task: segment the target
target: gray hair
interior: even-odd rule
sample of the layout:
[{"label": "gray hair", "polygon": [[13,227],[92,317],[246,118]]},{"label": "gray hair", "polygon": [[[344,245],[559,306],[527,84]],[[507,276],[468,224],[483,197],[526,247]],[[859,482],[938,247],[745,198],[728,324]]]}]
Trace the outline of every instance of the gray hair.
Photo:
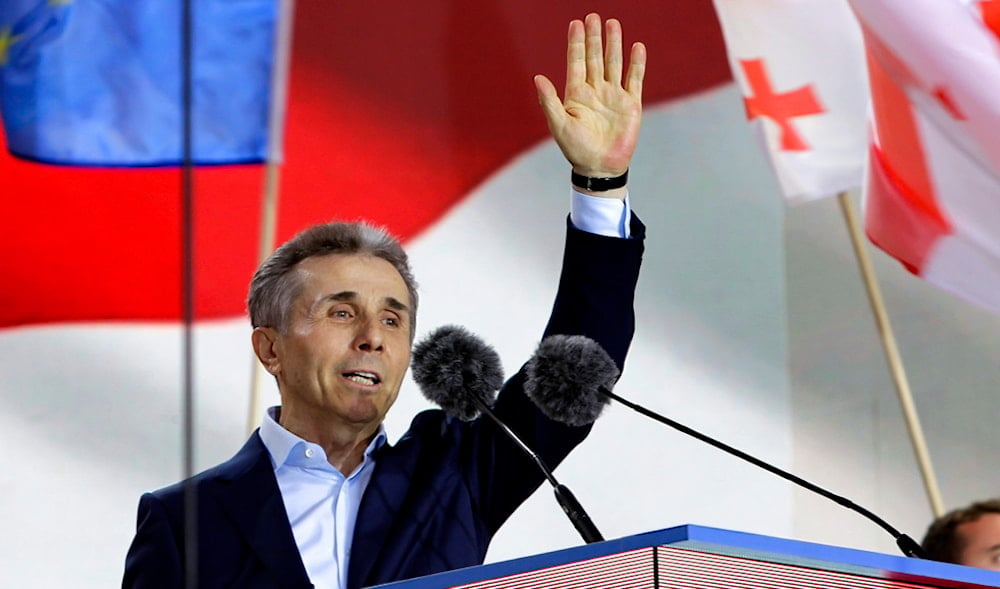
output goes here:
[{"label": "gray hair", "polygon": [[418,301],[417,286],[408,262],[408,257],[399,242],[383,228],[360,222],[333,222],[313,226],[304,230],[276,249],[258,268],[251,281],[248,297],[248,310],[253,327],[273,327],[286,334],[288,317],[292,304],[301,291],[302,285],[298,274],[292,271],[298,263],[307,258],[332,254],[351,254],[370,255],[387,261],[398,271],[408,291],[411,305],[410,336],[412,341],[415,333],[416,315]]}]

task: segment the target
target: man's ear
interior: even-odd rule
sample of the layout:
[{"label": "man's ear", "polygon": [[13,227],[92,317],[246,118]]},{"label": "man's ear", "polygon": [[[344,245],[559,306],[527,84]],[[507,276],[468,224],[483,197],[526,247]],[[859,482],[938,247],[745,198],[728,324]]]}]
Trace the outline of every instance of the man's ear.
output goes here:
[{"label": "man's ear", "polygon": [[267,371],[272,375],[277,376],[281,369],[279,345],[278,341],[279,337],[277,330],[269,327],[258,327],[253,330],[251,338],[254,351],[258,359]]}]

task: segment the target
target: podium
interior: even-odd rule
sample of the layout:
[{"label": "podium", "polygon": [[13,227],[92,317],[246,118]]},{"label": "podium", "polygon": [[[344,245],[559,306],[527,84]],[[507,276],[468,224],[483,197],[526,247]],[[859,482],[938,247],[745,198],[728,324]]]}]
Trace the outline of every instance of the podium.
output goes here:
[{"label": "podium", "polygon": [[965,588],[974,589],[1000,587],[1000,573],[956,565],[692,525],[676,527],[512,560],[463,569],[377,586],[381,589],[649,589],[671,588],[696,589],[767,588],[881,588],[904,589],[935,588]]}]

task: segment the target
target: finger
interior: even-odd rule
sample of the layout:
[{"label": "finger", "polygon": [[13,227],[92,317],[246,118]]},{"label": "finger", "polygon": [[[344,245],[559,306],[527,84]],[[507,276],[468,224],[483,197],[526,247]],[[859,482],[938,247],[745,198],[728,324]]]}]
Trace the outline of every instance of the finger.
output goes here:
[{"label": "finger", "polygon": [[586,79],[587,83],[594,85],[604,80],[604,61],[602,37],[601,22],[600,16],[595,13],[589,13],[585,19]]},{"label": "finger", "polygon": [[586,82],[586,74],[587,70],[586,59],[584,23],[579,20],[574,20],[569,23],[567,50],[567,69],[566,84],[567,88],[573,85],[578,85]]},{"label": "finger", "polygon": [[537,91],[538,99],[550,128],[555,129],[561,125],[561,121],[566,115],[564,107],[558,96],[555,86],[546,76],[539,74],[534,77],[534,83]]},{"label": "finger", "polygon": [[606,41],[604,61],[605,67],[605,80],[617,85],[621,84],[623,65],[622,28],[620,22],[615,19],[608,19],[605,24]]},{"label": "finger", "polygon": [[644,76],[646,67],[647,53],[645,45],[641,42],[637,42],[632,45],[630,56],[630,62],[625,87],[626,91],[637,98],[641,99]]}]

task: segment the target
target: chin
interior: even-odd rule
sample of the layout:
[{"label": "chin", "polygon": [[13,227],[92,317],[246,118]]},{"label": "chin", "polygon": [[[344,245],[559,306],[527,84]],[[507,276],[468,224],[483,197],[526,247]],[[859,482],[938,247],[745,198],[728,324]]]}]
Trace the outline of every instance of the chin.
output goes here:
[{"label": "chin", "polygon": [[347,414],[349,421],[358,424],[376,424],[382,421],[384,414],[375,407],[370,404],[358,404],[362,406],[355,406],[348,409]]}]

